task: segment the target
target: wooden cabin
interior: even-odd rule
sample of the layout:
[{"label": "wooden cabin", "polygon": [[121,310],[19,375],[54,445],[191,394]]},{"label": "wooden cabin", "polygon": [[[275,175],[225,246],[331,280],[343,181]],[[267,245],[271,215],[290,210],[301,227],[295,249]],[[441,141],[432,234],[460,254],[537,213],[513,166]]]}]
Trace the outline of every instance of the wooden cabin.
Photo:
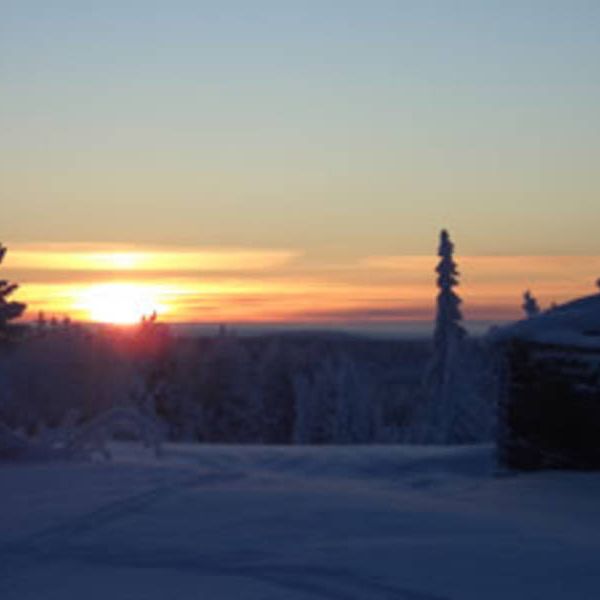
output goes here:
[{"label": "wooden cabin", "polygon": [[550,468],[561,469],[600,469],[600,294],[573,301],[502,329],[495,335],[503,356],[504,368],[503,384],[499,402],[498,453],[500,463],[510,468],[530,470]]}]

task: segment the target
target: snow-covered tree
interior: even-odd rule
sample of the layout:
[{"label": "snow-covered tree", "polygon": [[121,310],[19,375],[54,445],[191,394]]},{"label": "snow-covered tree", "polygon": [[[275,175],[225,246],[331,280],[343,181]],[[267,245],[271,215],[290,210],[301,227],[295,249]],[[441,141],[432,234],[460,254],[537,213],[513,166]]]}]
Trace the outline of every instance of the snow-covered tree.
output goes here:
[{"label": "snow-covered tree", "polygon": [[346,354],[342,354],[332,361],[331,368],[331,374],[338,392],[333,437],[334,443],[371,443],[377,434],[379,412],[377,409],[373,383],[364,368]]},{"label": "snow-covered tree", "polygon": [[536,299],[529,290],[526,290],[523,295],[523,302],[522,307],[528,319],[534,317],[540,313],[540,308],[538,303]]},{"label": "snow-covered tree", "polygon": [[490,429],[491,409],[481,392],[480,375],[482,370],[475,359],[477,355],[466,339],[466,333],[461,324],[462,316],[460,309],[461,300],[454,290],[459,283],[459,273],[453,257],[454,246],[446,230],[441,230],[438,254],[441,258],[436,268],[438,289],[437,308],[432,355],[426,374],[421,397],[413,418],[412,429],[407,436],[409,440],[421,443],[464,443],[488,438]]},{"label": "snow-covered tree", "polygon": [[212,347],[206,348],[201,360],[196,379],[197,401],[201,405],[202,413],[200,427],[200,434],[202,441],[215,442],[233,442],[246,443],[262,441],[263,421],[263,411],[260,394],[255,383],[251,359],[244,347],[234,335],[214,338]]},{"label": "snow-covered tree", "polygon": [[134,376],[134,390],[132,390],[132,398],[134,405],[151,415],[155,416],[168,406],[168,387],[171,368],[169,353],[171,344],[171,338],[169,329],[167,325],[158,321],[157,314],[153,313],[150,317],[143,317],[134,331],[131,348],[136,372]]},{"label": "snow-covered tree", "polygon": [[110,407],[125,396],[124,384],[129,362],[118,355],[106,333],[100,332],[91,336],[74,324],[68,328],[47,328],[44,332],[25,336],[9,355],[5,368],[8,392],[0,409],[0,416],[8,425],[22,429],[33,435],[45,427],[58,427],[68,413],[76,411],[82,421],[88,420]]},{"label": "snow-covered tree", "polygon": [[447,231],[441,230],[438,252],[440,260],[436,268],[437,278],[437,284],[439,291],[437,298],[437,309],[434,336],[434,341],[436,352],[445,357],[452,345],[464,337],[465,331],[461,325],[462,315],[460,308],[461,300],[454,290],[459,284],[459,274],[456,263],[453,258],[454,246]]},{"label": "snow-covered tree", "polygon": [[265,443],[289,443],[293,434],[295,410],[295,397],[294,374],[300,367],[299,360],[295,360],[295,355],[285,345],[280,337],[274,337],[267,344],[265,349],[261,352],[258,360],[257,379],[257,385],[262,398],[263,420],[263,439]]},{"label": "snow-covered tree", "polygon": [[375,440],[379,414],[374,403],[374,386],[366,372],[345,353],[334,352],[325,356],[310,368],[297,373],[294,378],[295,398],[295,418],[293,436],[293,442],[297,444],[352,443],[367,443]]},{"label": "snow-covered tree", "polygon": [[440,420],[446,424],[438,423],[431,425],[440,430],[446,427],[447,420],[443,415],[450,409],[448,397],[451,393],[457,362],[457,355],[460,351],[460,345],[465,336],[465,331],[461,325],[462,315],[460,308],[461,300],[454,290],[459,284],[459,274],[457,265],[453,258],[454,246],[446,230],[441,230],[438,252],[440,260],[435,270],[437,274],[436,284],[439,289],[437,300],[437,307],[433,343],[433,354],[427,374],[426,380],[427,394],[431,402],[437,405],[435,411]]}]

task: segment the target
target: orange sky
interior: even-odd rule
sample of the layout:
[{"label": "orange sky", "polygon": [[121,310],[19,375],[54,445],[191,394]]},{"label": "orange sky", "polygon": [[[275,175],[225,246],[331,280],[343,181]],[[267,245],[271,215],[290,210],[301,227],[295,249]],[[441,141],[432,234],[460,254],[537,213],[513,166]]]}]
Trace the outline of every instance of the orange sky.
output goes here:
[{"label": "orange sky", "polygon": [[[436,256],[367,256],[342,260],[317,261],[296,249],[266,249],[114,246],[107,244],[8,244],[9,251],[2,267],[3,276],[21,284],[15,298],[28,303],[28,316],[33,317],[39,310],[59,316],[68,315],[77,320],[132,322],[156,309],[162,320],[172,322],[283,322],[354,323],[429,320],[433,313],[435,290],[433,270],[437,260]],[[503,320],[520,317],[521,292],[530,288],[543,306],[593,292],[595,280],[600,272],[600,256],[464,256],[456,255],[461,274],[460,294],[464,301],[464,312],[467,319]]]},{"label": "orange sky", "polygon": [[2,106],[0,113],[0,196],[3,242],[8,245],[7,276],[23,284],[20,293],[32,308],[83,318],[115,316],[124,321],[154,305],[170,321],[430,319],[435,295],[432,273],[438,231],[450,230],[464,277],[461,289],[467,318],[517,317],[523,290],[530,287],[544,304],[593,291],[599,272],[600,114],[600,1],[565,2],[488,0],[484,2],[295,2],[102,0],[91,11],[85,2],[3,2],[0,35]]}]

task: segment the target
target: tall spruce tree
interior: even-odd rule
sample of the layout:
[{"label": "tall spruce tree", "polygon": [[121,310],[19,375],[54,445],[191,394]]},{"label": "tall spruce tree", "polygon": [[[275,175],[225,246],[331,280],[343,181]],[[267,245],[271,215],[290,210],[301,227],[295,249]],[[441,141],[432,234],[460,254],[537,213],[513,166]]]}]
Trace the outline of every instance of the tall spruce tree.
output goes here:
[{"label": "tall spruce tree", "polygon": [[454,288],[459,285],[459,274],[456,263],[453,258],[454,246],[446,230],[441,230],[438,252],[440,260],[436,268],[437,275],[437,284],[439,291],[437,298],[437,309],[434,336],[435,351],[445,356],[451,345],[464,337],[465,331],[461,325],[462,315],[460,308],[461,298],[455,293]]},{"label": "tall spruce tree", "polygon": [[459,272],[453,257],[454,246],[447,231],[441,230],[438,252],[440,259],[436,267],[438,293],[432,354],[430,362],[425,374],[423,396],[423,403],[415,414],[414,431],[409,433],[409,438],[422,443],[452,443],[464,435],[458,431],[463,427],[463,407],[469,394],[466,389],[469,385],[464,376],[464,344],[462,343],[466,333],[461,324],[462,316],[460,308],[461,300],[453,289],[459,285]]}]

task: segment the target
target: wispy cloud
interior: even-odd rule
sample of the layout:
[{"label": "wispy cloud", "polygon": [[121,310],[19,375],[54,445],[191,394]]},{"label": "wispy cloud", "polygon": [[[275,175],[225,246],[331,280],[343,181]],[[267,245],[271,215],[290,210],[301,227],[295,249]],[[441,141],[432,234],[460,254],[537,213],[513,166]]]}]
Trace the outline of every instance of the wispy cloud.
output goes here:
[{"label": "wispy cloud", "polygon": [[173,272],[212,271],[263,271],[282,267],[299,256],[298,252],[291,250],[250,249],[232,248],[169,248],[165,249],[121,246],[114,246],[106,244],[29,244],[11,246],[10,259],[10,268],[24,270],[99,271]]},{"label": "wispy cloud", "polygon": [[[2,268],[9,278],[22,283],[17,296],[29,304],[31,314],[39,309],[84,320],[90,317],[82,300],[92,291],[108,285],[117,290],[133,284],[158,306],[164,319],[175,321],[246,321],[383,322],[432,319],[435,306],[435,256],[371,256],[344,261],[338,257],[335,262],[309,260],[296,250],[278,249],[144,247],[79,244],[9,244],[9,255]],[[594,283],[600,272],[600,256],[457,256],[461,277],[460,293],[466,318],[474,319],[511,319],[520,316],[521,293],[528,288],[532,289],[543,306],[595,291]]]}]

